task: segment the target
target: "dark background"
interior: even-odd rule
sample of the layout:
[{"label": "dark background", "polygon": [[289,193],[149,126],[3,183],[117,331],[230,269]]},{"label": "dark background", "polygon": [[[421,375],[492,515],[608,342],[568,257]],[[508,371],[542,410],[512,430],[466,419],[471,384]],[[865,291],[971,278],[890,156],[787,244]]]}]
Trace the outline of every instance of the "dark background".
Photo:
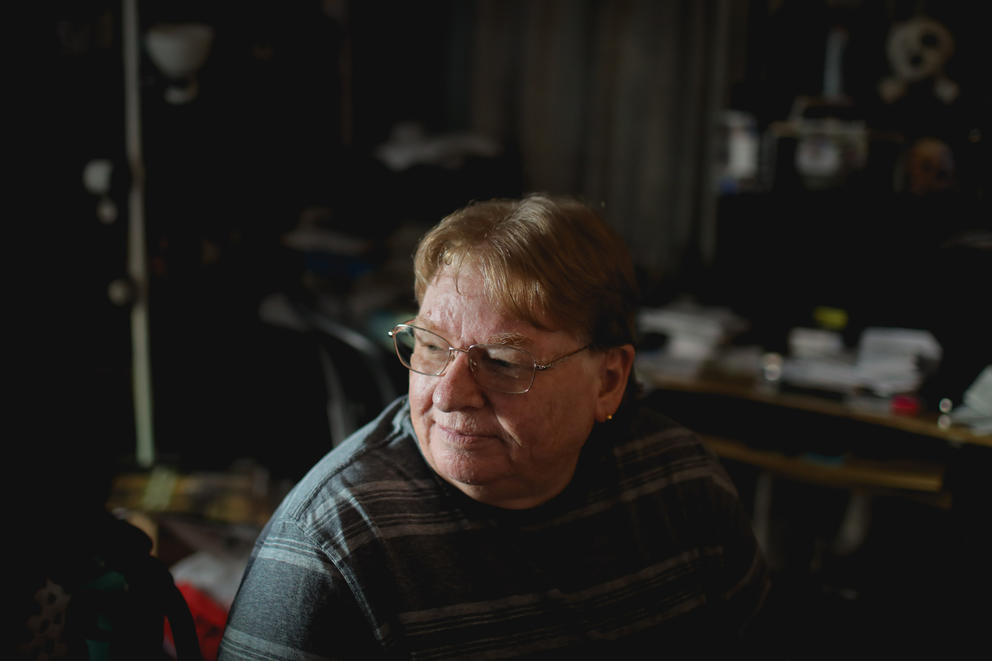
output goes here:
[{"label": "dark background", "polygon": [[[241,457],[257,459],[279,474],[294,478],[328,448],[324,381],[312,339],[260,319],[260,305],[274,294],[348,324],[381,341],[388,323],[412,308],[408,256],[418,232],[467,200],[529,190],[517,148],[509,144],[498,157],[466,159],[458,168],[424,166],[396,172],[375,156],[399,122],[416,121],[433,134],[468,128],[471,30],[474,3],[448,2],[139,2],[141,28],[164,22],[203,21],[215,27],[215,37],[195,101],[176,106],[163,100],[167,82],[143,50],[140,64],[155,442],[158,461],[184,468],[222,468]],[[809,323],[812,307],[830,304],[850,311],[849,337],[871,324],[933,329],[948,351],[947,369],[933,393],[958,397],[988,360],[987,251],[953,240],[970,229],[988,230],[988,44],[971,3],[929,3],[923,9],[952,28],[957,48],[945,71],[962,90],[953,104],[936,103],[922,91],[906,95],[905,106],[878,103],[874,86],[887,70],[883,44],[893,23],[914,13],[919,3],[864,2],[745,2],[733,4],[724,107],[749,112],[761,132],[786,118],[796,97],[822,92],[825,34],[839,24],[850,32],[844,65],[846,92],[874,132],[868,166],[831,189],[811,191],[783,166],[761,187],[717,195],[715,250],[708,262],[690,244],[676,273],[643,262],[645,304],[662,305],[680,296],[732,307],[752,321],[752,340],[780,349],[789,327]],[[38,108],[38,168],[31,194],[32,260],[23,281],[30,284],[32,348],[21,353],[34,363],[23,389],[34,392],[49,437],[87,439],[64,450],[94,457],[112,473],[134,461],[129,304],[110,300],[108,286],[126,281],[128,169],[125,144],[121,6],[116,2],[52,2],[35,45],[42,66],[28,108]],[[956,159],[955,188],[920,200],[892,183],[900,149],[919,136],[936,136],[953,148]],[[111,198],[119,212],[115,221],[102,224],[95,215],[99,198],[82,187],[82,169],[95,158],[114,163]],[[322,231],[361,242],[358,251],[300,250],[285,241],[307,218]]]},{"label": "dark background", "polygon": [[[243,458],[263,466],[278,480],[294,481],[332,445],[323,349],[337,356],[351,416],[357,423],[377,412],[367,364],[335,354],[325,332],[273,322],[268,304],[348,325],[382,344],[388,326],[413,309],[410,253],[421,231],[471,199],[526,193],[525,144],[504,144],[498,156],[464,158],[455,168],[425,164],[397,172],[376,156],[400,122],[415,121],[433,135],[471,127],[473,19],[482,3],[359,1],[176,2],[144,0],[138,4],[142,31],[156,23],[203,21],[215,27],[215,38],[193,103],[167,104],[165,79],[142,50],[140,75],[155,463],[183,471],[224,470]],[[787,164],[795,141],[776,144],[779,168],[756,184],[712,192],[716,210],[713,252],[707,257],[691,239],[679,249],[677,265],[639,262],[646,306],[683,298],[732,308],[752,324],[744,340],[782,351],[789,328],[812,324],[812,309],[827,304],[849,312],[848,342],[869,325],[893,325],[932,330],[945,349],[945,362],[924,391],[925,403],[961,395],[990,357],[989,185],[990,43],[975,2],[785,1],[730,2],[723,107],[748,113],[761,136],[788,117],[795,99],[823,92],[825,35],[839,24],[849,30],[843,68],[848,99],[871,130],[868,164],[836,185],[812,190]],[[12,61],[20,75],[10,78],[11,106],[28,116],[8,130],[28,147],[25,160],[10,160],[18,174],[7,225],[14,232],[9,325],[22,332],[8,344],[11,388],[11,492],[19,525],[37,536],[39,546],[62,549],[91,534],[81,522],[93,506],[102,507],[115,474],[138,469],[132,391],[131,303],[127,294],[128,195],[121,4],[104,0],[46,2],[40,21],[21,24],[27,45]],[[937,632],[983,624],[969,608],[941,609],[969,585],[978,550],[966,533],[989,499],[979,488],[962,514],[881,498],[864,555],[811,575],[809,559],[834,531],[848,501],[846,491],[785,484],[775,505],[800,552],[786,558],[784,570],[818,585],[790,584],[798,595],[859,586],[866,597],[853,608],[834,608],[845,599],[815,601],[823,610],[797,610],[784,638],[804,645],[829,638],[833,627],[859,633]],[[924,85],[912,89],[898,104],[879,103],[875,86],[888,72],[884,42],[893,25],[920,9],[947,24],[957,46],[945,72],[961,89],[953,103],[938,103]],[[939,139],[955,153],[952,187],[926,195],[910,195],[895,174],[906,147],[923,135]],[[83,187],[82,172],[96,158],[113,163],[112,187],[102,199]],[[302,228],[339,241],[338,249],[292,243]],[[808,437],[849,446],[852,435],[824,426]],[[981,484],[982,463],[961,452],[969,486]],[[406,377],[381,345],[388,378],[400,392]],[[734,475],[747,499],[754,474],[739,465]],[[812,424],[808,418],[778,431],[789,442]],[[97,205],[110,201],[118,212],[111,223],[98,220]],[[758,441],[769,421],[753,417]],[[124,298],[111,298],[111,286],[124,286]],[[833,642],[844,653],[853,635]],[[707,404],[698,420],[715,418]]]}]

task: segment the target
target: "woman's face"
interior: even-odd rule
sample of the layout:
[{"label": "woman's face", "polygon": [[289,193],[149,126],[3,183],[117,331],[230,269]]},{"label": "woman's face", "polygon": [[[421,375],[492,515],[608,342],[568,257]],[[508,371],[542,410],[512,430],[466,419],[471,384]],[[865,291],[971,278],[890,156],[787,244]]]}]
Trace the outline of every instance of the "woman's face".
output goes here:
[{"label": "woman's face", "polygon": [[[506,508],[534,507],[556,495],[571,481],[579,454],[595,422],[613,413],[619,402],[612,390],[604,397],[604,389],[618,376],[609,374],[612,352],[582,351],[547,370],[538,372],[530,390],[523,394],[505,394],[481,389],[470,372],[466,353],[456,351],[443,376],[427,376],[410,371],[409,391],[412,421],[424,458],[441,477],[477,501]],[[585,344],[568,332],[540,330],[530,324],[498,313],[483,292],[481,274],[471,265],[463,265],[456,280],[450,269],[445,269],[426,290],[414,325],[436,332],[457,348],[478,344],[508,342],[529,350],[540,364],[577,349]]]}]

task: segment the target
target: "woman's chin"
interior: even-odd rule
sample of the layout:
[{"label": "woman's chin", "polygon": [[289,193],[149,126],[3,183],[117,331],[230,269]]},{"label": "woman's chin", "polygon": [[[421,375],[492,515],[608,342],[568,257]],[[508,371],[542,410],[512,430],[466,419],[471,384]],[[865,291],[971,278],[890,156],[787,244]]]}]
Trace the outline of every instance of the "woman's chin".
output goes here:
[{"label": "woman's chin", "polygon": [[457,486],[462,485],[473,487],[485,487],[508,477],[505,460],[499,457],[482,456],[477,452],[461,452],[456,450],[446,449],[434,454],[432,463],[435,470],[441,477]]}]

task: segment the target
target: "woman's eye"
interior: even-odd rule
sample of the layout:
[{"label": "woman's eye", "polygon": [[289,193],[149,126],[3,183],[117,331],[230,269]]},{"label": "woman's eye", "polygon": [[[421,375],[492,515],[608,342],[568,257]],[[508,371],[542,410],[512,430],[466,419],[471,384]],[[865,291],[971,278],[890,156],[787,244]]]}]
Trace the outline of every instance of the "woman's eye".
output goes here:
[{"label": "woman's eye", "polygon": [[516,351],[506,349],[502,349],[497,351],[492,350],[488,351],[483,354],[483,359],[487,367],[497,370],[512,370],[518,368],[521,362],[521,358]]}]

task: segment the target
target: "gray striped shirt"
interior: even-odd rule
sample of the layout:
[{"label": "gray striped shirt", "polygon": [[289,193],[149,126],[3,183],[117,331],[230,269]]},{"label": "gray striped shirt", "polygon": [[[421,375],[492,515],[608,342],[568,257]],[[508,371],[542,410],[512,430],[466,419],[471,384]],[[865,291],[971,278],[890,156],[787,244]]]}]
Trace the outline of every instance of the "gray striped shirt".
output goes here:
[{"label": "gray striped shirt", "polygon": [[732,645],[760,607],[769,586],[765,564],[733,486],[715,458],[687,430],[649,410],[630,413],[597,428],[585,446],[574,479],[562,494],[533,510],[509,511],[475,502],[437,477],[421,457],[411,424],[405,396],[319,462],[288,495],[261,534],[231,611],[220,659],[479,658],[654,658],[679,648],[697,650]]}]

